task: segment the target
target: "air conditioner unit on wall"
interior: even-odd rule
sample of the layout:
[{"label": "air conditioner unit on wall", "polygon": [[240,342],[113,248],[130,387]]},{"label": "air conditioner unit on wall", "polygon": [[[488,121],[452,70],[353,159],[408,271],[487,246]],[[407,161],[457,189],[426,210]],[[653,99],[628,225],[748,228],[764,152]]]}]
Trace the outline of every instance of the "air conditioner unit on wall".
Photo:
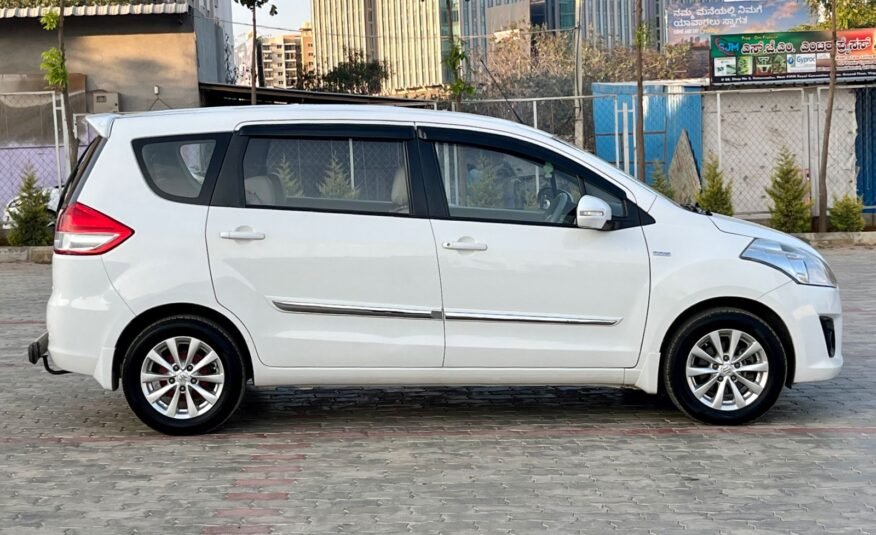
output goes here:
[{"label": "air conditioner unit on wall", "polygon": [[96,90],[91,92],[91,113],[100,113],[119,112],[119,94],[116,92],[111,92],[100,90]]}]

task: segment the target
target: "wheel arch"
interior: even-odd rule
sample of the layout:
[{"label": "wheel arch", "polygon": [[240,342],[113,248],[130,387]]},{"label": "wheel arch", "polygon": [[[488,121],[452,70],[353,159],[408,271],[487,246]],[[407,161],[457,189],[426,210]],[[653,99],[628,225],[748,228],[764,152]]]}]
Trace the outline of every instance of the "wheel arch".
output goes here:
[{"label": "wheel arch", "polygon": [[[719,297],[702,301],[689,307],[677,317],[663,335],[660,348],[660,360],[658,369],[662,369],[666,356],[666,351],[671,339],[684,322],[694,315],[709,309],[729,307],[741,309],[756,315],[767,323],[778,335],[786,352],[788,366],[785,386],[791,387],[794,380],[796,365],[796,358],[794,345],[789,330],[779,315],[769,307],[755,300],[739,297]],[[661,380],[657,387],[662,391],[663,387]]]},{"label": "wheel arch", "polygon": [[119,336],[114,350],[112,366],[112,390],[118,390],[121,371],[121,367],[129,346],[143,329],[154,322],[170,316],[182,314],[197,316],[217,323],[229,333],[242,354],[247,381],[253,378],[252,356],[245,338],[238,327],[225,315],[213,309],[200,305],[189,303],[175,303],[162,305],[147,310],[138,315],[128,323]]}]

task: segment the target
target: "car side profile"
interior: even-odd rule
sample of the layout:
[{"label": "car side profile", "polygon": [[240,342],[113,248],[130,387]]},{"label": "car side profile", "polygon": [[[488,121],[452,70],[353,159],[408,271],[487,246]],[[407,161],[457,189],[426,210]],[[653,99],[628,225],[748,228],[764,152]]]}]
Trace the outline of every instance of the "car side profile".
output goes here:
[{"label": "car side profile", "polygon": [[240,404],[246,385],[607,385],[665,394],[690,418],[714,424],[741,424],[759,417],[774,404],[784,386],[833,378],[841,369],[842,308],[836,281],[824,258],[804,242],[765,227],[677,205],[603,161],[541,131],[502,120],[458,113],[373,106],[292,105],[202,109],[88,117],[98,136],[87,149],[63,192],[56,229],[52,293],[47,309],[47,333],[29,347],[29,360],[92,376],[107,390],[122,387],[130,407],[144,423],[166,434],[201,434],[220,428]]}]

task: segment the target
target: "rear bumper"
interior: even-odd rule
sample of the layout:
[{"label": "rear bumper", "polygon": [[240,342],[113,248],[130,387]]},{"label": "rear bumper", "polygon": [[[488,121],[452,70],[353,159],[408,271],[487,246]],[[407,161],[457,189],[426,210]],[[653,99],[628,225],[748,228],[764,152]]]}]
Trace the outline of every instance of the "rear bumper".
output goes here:
[{"label": "rear bumper", "polygon": [[[795,372],[792,383],[816,382],[831,379],[838,375],[843,365],[842,344],[842,309],[839,290],[835,288],[808,286],[790,282],[764,296],[760,300],[778,313],[784,321],[792,340],[795,354]],[[832,331],[826,325],[832,326]]]},{"label": "rear bumper", "polygon": [[47,346],[48,354],[53,362],[63,370],[92,376],[106,389],[112,389],[112,368],[115,345],[123,329],[134,318],[133,314],[112,286],[104,268],[101,258],[55,255],[53,259],[53,291],[47,307],[47,325],[49,334]]}]

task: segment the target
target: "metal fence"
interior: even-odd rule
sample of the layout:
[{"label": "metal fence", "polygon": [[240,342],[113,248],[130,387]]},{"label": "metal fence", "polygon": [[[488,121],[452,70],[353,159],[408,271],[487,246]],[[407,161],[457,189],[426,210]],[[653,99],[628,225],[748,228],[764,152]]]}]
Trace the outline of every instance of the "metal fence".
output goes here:
[{"label": "metal fence", "polygon": [[[671,85],[647,90],[644,98],[645,168],[646,181],[651,182],[658,167],[669,177],[677,191],[699,187],[706,160],[714,158],[727,181],[732,184],[734,208],[737,216],[759,219],[768,217],[770,202],[765,190],[769,183],[781,151],[785,148],[792,154],[804,177],[809,180],[813,215],[818,213],[818,175],[827,93],[826,87],[707,91],[700,88]],[[576,97],[564,97],[466,101],[455,107],[461,111],[498,117],[534,126],[576,144],[634,176],[638,167],[635,134],[636,117],[634,88],[618,83],[617,93],[579,97],[581,118],[576,127]],[[835,100],[828,162],[827,183],[829,206],[838,198],[847,194],[863,194],[868,210],[876,209],[876,162],[870,140],[876,138],[876,118],[869,103],[876,100],[876,85],[838,87]]]},{"label": "metal fence", "polygon": [[53,92],[21,92],[0,94],[0,212],[8,201],[17,195],[22,181],[26,174],[34,172],[39,185],[47,188],[60,186],[69,171],[65,156],[65,143],[62,125],[63,121],[62,102],[59,95]]}]

